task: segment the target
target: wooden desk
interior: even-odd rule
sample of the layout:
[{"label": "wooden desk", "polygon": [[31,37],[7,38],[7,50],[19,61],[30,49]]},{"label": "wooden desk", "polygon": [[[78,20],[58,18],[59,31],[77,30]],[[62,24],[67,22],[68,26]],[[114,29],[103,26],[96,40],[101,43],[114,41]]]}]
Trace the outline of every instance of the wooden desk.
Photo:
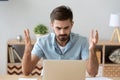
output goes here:
[{"label": "wooden desk", "polygon": [[[42,77],[40,76],[30,76],[18,75],[0,75],[0,80],[18,80],[20,78],[37,78],[38,80],[42,80]],[[111,79],[116,80],[120,80],[120,77],[110,77]]]},{"label": "wooden desk", "polygon": [[42,80],[42,77],[40,76],[30,76],[18,75],[0,75],[0,80],[18,80],[20,78],[37,78],[38,80]]}]

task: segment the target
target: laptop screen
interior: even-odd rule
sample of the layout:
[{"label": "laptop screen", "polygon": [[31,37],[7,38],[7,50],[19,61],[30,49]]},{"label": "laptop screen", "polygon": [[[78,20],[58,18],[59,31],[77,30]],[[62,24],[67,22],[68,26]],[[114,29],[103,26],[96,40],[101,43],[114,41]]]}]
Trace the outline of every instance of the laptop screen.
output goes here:
[{"label": "laptop screen", "polygon": [[79,60],[44,60],[43,63],[43,80],[85,80],[85,71],[86,73],[85,61]]}]

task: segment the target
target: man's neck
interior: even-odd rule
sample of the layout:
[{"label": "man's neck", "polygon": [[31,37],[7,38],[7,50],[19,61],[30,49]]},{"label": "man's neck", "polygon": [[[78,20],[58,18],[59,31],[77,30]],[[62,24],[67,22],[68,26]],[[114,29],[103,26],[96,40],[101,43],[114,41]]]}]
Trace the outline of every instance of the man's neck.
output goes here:
[{"label": "man's neck", "polygon": [[65,46],[69,40],[69,39],[65,41],[63,41],[57,40],[57,43],[61,46]]}]

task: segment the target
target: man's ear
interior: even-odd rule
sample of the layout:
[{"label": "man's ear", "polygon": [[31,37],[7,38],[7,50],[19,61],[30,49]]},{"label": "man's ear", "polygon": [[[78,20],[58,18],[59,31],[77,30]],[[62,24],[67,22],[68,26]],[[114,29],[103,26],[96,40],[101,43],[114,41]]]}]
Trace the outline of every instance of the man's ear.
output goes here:
[{"label": "man's ear", "polygon": [[49,28],[53,29],[53,23],[52,22],[50,23],[51,27]]},{"label": "man's ear", "polygon": [[73,28],[74,22],[73,20],[71,24],[72,26]]},{"label": "man's ear", "polygon": [[53,26],[54,26],[53,22],[50,23],[51,27],[50,26],[51,30],[52,32],[53,30]]},{"label": "man's ear", "polygon": [[51,27],[53,27],[53,22],[49,23],[51,24]]},{"label": "man's ear", "polygon": [[74,22],[73,20],[72,23],[72,27],[74,23]]}]

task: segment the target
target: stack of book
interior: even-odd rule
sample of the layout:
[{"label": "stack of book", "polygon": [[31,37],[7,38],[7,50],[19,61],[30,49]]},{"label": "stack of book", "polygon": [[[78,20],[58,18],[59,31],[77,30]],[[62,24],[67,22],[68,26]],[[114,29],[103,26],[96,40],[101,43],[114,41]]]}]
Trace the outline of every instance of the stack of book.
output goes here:
[{"label": "stack of book", "polygon": [[17,58],[21,63],[22,58],[20,57],[18,53],[14,47],[15,46],[9,46],[8,49],[8,53],[9,57],[8,55],[9,59],[8,57],[10,63],[15,63],[15,58]]}]

